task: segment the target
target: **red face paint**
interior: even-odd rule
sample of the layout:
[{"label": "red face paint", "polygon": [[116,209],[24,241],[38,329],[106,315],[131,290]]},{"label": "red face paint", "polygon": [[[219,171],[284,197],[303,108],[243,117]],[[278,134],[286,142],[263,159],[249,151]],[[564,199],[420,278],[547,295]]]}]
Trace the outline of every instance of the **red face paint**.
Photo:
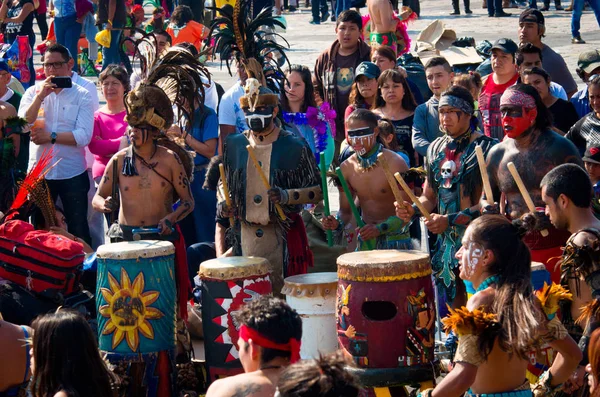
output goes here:
[{"label": "red face paint", "polygon": [[507,136],[514,139],[520,136],[532,126],[532,121],[530,113],[525,109],[521,107],[503,106],[501,107],[502,123],[505,134]]}]

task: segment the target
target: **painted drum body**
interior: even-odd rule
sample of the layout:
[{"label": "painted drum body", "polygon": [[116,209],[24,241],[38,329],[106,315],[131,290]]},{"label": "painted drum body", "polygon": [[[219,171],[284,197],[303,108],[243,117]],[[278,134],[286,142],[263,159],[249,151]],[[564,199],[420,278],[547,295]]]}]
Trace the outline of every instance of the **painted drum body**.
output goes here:
[{"label": "painted drum body", "polygon": [[539,290],[543,288],[545,283],[551,286],[552,282],[551,279],[551,275],[544,264],[539,262],[531,262],[531,283],[535,291]]},{"label": "painted drum body", "polygon": [[202,284],[202,319],[204,330],[204,337],[206,361],[209,382],[224,377],[242,373],[243,369],[240,361],[237,343],[239,336],[239,326],[234,317],[241,306],[263,295],[272,294],[272,287],[269,270],[270,264],[266,259],[258,257],[230,257],[215,259],[203,262],[200,266],[199,273]]},{"label": "painted drum body", "polygon": [[97,251],[98,269],[96,298],[97,296],[99,349],[106,354],[109,361],[128,375],[130,379],[127,394],[131,396],[171,396],[174,392],[175,383],[176,291],[174,264],[174,246],[170,242],[146,240],[131,242],[124,242],[100,246]]},{"label": "painted drum body", "polygon": [[320,354],[324,354],[336,351],[338,347],[338,340],[336,334],[336,305],[337,273],[332,272],[304,274],[288,277],[284,280],[284,286],[281,292],[286,295],[286,300],[289,305],[296,310],[302,319],[302,341],[300,354],[302,359],[318,358]]}]

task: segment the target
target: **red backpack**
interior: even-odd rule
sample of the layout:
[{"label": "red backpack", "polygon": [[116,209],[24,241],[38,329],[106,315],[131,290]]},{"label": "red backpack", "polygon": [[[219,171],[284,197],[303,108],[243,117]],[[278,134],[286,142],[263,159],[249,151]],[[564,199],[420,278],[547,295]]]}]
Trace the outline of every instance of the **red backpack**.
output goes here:
[{"label": "red backpack", "polygon": [[49,297],[56,297],[59,293],[66,296],[80,289],[79,282],[82,273],[83,263],[85,257],[82,244],[55,233],[34,229],[33,225],[19,220],[12,220],[0,225],[0,277],[13,282],[33,292],[42,294]]}]

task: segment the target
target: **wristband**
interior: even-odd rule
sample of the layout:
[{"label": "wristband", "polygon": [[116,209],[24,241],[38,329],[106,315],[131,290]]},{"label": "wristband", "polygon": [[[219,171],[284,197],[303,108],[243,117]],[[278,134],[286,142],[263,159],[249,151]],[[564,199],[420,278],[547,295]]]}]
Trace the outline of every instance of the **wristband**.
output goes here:
[{"label": "wristband", "polygon": [[396,231],[400,231],[404,223],[401,219],[396,216],[390,216],[388,219],[381,223],[376,225],[377,230],[383,235],[392,232]]},{"label": "wristband", "polygon": [[344,225],[344,223],[340,216],[340,212],[339,211],[336,213],[336,217],[335,217],[338,222],[338,228],[337,226],[336,230],[340,230],[343,229]]},{"label": "wristband", "polygon": [[448,219],[449,225],[454,226],[465,226],[469,224],[472,220],[480,216],[480,211],[473,211],[469,208],[459,212],[448,214]]},{"label": "wristband", "polygon": [[422,216],[422,214],[419,208],[416,204],[413,203],[411,206],[412,207],[414,211],[413,218]]},{"label": "wristband", "polygon": [[109,19],[107,22],[112,26],[113,24],[112,20]]}]

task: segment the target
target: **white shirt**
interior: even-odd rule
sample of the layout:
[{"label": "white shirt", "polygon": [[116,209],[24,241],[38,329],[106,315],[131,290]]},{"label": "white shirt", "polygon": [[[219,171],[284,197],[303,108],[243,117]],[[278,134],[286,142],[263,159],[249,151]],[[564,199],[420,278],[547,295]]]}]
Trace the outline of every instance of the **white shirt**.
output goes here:
[{"label": "white shirt", "polygon": [[[59,94],[52,93],[45,98],[42,105],[44,110],[45,124],[48,131],[57,133],[72,132],[77,145],[75,146],[49,143],[41,145],[30,143],[29,171],[33,168],[44,151],[54,147],[54,160],[61,160],[49,172],[45,178],[52,180],[63,180],[72,178],[85,172],[87,168],[85,156],[85,148],[91,140],[93,129],[93,106],[90,95],[86,89],[74,83],[72,88],[63,89]],[[27,110],[31,105],[37,92],[41,89],[42,81],[34,86],[27,89],[22,98],[18,114],[24,118]]]},{"label": "white shirt", "polygon": [[227,125],[236,126],[237,132],[241,133],[249,129],[246,122],[244,112],[240,105],[240,99],[244,94],[244,89],[239,81],[225,92],[220,102],[218,116],[220,125]]},{"label": "white shirt", "polygon": [[9,100],[14,95],[14,91],[10,88],[7,87],[7,90],[5,94],[1,97],[0,96],[0,101],[4,101],[5,102]]}]

